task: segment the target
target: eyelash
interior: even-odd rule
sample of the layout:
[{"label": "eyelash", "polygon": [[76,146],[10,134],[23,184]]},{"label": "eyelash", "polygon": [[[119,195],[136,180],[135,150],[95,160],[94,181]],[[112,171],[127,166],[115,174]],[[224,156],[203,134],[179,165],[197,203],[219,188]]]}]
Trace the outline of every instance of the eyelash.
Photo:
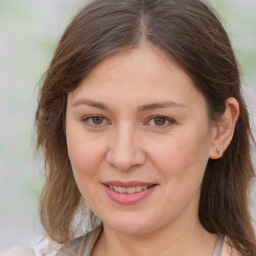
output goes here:
[{"label": "eyelash", "polygon": [[103,116],[99,115],[89,115],[91,116],[87,116],[82,119],[82,123],[83,122],[92,127],[96,128],[100,128],[106,124],[101,125],[103,124],[97,124],[99,125],[91,123],[90,122],[89,120],[92,120],[94,118],[102,118],[104,123],[104,119],[105,120],[107,119]]},{"label": "eyelash", "polygon": [[155,124],[155,125],[152,126],[157,129],[161,129],[162,127],[162,129],[166,128],[175,123],[177,122],[173,119],[169,117],[158,115],[154,115],[156,116],[151,116],[147,122],[145,123],[148,124],[149,124],[150,120],[151,121],[155,122],[153,121],[157,119],[157,118],[162,119],[165,121],[164,125],[161,125],[159,126]]},{"label": "eyelash", "polygon": [[[111,124],[111,123],[107,121],[107,120],[104,116],[98,115],[89,115],[91,116],[86,116],[82,119],[82,123],[83,122],[90,126],[94,128],[101,128],[107,123],[107,124]],[[163,129],[177,122],[173,119],[165,116],[158,115],[154,115],[156,116],[151,116],[145,124],[148,125],[149,125],[150,122],[156,120],[158,117],[158,119],[162,119],[164,120],[164,124],[159,126],[155,124],[156,125],[152,125],[154,128],[159,129]],[[100,124],[96,124],[92,123],[92,119],[95,118],[102,118],[104,123],[104,120],[106,123]],[[91,119],[91,123],[90,121]]]}]

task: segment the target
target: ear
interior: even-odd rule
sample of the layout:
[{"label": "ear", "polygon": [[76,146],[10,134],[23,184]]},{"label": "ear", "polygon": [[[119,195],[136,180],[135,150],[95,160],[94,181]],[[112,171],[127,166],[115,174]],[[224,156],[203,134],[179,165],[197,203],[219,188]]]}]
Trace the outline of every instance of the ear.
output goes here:
[{"label": "ear", "polygon": [[235,98],[231,97],[225,101],[225,111],[224,113],[217,122],[213,125],[212,126],[212,138],[211,145],[209,153],[209,157],[212,159],[217,159],[221,157],[229,145],[233,137],[234,132],[236,123],[239,115],[239,104]]}]

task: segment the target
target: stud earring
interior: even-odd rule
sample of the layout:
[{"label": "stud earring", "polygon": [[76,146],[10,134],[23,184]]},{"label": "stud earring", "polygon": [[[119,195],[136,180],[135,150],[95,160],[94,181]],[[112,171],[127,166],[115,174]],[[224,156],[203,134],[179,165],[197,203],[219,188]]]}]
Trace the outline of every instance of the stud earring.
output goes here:
[{"label": "stud earring", "polygon": [[223,154],[222,153],[220,148],[218,147],[216,149],[217,153],[221,158]]}]

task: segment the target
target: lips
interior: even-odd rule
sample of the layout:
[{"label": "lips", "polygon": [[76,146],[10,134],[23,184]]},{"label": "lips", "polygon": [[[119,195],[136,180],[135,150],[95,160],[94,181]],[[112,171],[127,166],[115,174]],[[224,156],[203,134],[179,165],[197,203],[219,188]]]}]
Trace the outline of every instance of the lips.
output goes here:
[{"label": "lips", "polygon": [[146,197],[153,191],[157,184],[135,181],[128,182],[116,181],[109,181],[103,183],[106,192],[109,197],[114,201],[120,204],[130,204],[135,203],[141,200]]}]

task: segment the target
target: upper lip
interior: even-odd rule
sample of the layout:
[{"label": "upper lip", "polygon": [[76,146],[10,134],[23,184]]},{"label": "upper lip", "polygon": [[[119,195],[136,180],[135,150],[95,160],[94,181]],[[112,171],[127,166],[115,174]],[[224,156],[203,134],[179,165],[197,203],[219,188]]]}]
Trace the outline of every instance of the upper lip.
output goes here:
[{"label": "upper lip", "polygon": [[128,187],[143,186],[149,186],[156,185],[156,183],[149,182],[135,181],[129,181],[127,182],[115,180],[110,180],[112,181],[108,181],[102,182],[102,184],[109,185],[124,187]]}]

